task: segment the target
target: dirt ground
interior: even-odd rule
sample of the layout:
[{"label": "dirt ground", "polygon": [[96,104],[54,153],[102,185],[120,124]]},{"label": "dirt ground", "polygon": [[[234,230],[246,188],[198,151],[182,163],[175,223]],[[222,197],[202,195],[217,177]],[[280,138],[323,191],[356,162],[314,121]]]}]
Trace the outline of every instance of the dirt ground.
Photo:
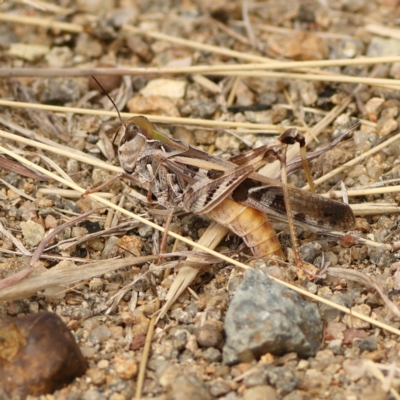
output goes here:
[{"label": "dirt ground", "polygon": [[[181,0],[60,1],[56,4],[33,0],[17,2],[3,1],[0,5],[0,152],[5,155],[0,160],[0,318],[29,316],[46,310],[58,315],[72,333],[87,363],[87,371],[60,390],[28,399],[124,400],[136,398],[179,399],[400,399],[400,309],[400,277],[398,257],[399,226],[400,116],[400,2],[390,0],[257,2]],[[317,193],[349,203],[357,220],[349,232],[332,232],[328,227],[318,234],[304,226],[296,230],[302,259],[315,266],[319,279],[313,279],[296,268],[287,223],[273,222],[288,262],[256,260],[241,238],[211,224],[211,219],[177,207],[169,229],[182,238],[168,237],[163,252],[173,254],[157,267],[163,233],[131,217],[132,213],[165,227],[166,209],[148,201],[148,190],[120,177],[92,196],[80,197],[84,190],[97,187],[121,171],[115,134],[121,124],[114,106],[90,75],[96,76],[125,120],[133,114],[147,115],[161,133],[225,160],[269,143],[290,126],[305,134],[309,153],[324,148],[349,129],[350,133],[310,162]],[[318,351],[306,356],[297,349],[262,352],[236,362],[227,362],[226,347],[231,335],[225,319],[233,299],[242,286],[244,271],[241,262],[321,298],[321,302],[302,293],[301,299],[316,306],[323,330]],[[228,262],[203,253],[201,266],[189,241],[199,242],[233,259]],[[302,189],[308,181],[302,168],[289,176],[289,182]],[[319,196],[318,204],[307,204],[304,220],[313,219],[318,207],[327,208]],[[278,161],[260,169],[268,177],[280,179]],[[366,317],[360,320],[325,302],[329,300]],[[297,144],[288,151],[289,162],[299,154]],[[1,279],[27,274],[2,286]],[[18,156],[33,163],[29,170]],[[282,312],[283,323],[291,323],[289,316]],[[42,369],[50,354],[43,353]],[[193,268],[185,256],[198,263]],[[183,293],[173,298],[180,285]],[[147,350],[146,339],[153,330]],[[221,239],[204,239],[208,234]]]}]

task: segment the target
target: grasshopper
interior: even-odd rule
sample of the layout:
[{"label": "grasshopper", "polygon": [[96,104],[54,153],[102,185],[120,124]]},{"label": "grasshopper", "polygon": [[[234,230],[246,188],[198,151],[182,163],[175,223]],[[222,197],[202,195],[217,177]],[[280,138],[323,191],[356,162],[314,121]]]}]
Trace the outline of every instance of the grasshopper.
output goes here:
[{"label": "grasshopper", "polygon": [[[317,232],[328,232],[334,230],[346,231],[354,227],[355,219],[351,208],[347,205],[272,179],[256,173],[257,169],[265,163],[283,159],[283,144],[291,144],[297,141],[305,144],[304,137],[294,129],[289,129],[281,135],[280,140],[233,157],[226,161],[160,133],[148,119],[142,116],[134,116],[121,125],[118,155],[121,166],[127,174],[149,187],[149,195],[154,194],[159,204],[170,210],[177,208],[197,214],[203,214],[228,228],[243,239],[255,257],[260,258],[275,256],[284,260],[284,254],[267,214],[279,220],[291,221],[303,228]],[[291,241],[295,241],[294,234]]]}]

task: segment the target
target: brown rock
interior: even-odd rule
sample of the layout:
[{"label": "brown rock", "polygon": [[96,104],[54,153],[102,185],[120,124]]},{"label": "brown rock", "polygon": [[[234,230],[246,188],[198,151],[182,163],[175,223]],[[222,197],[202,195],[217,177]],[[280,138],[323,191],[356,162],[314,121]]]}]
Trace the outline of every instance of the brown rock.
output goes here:
[{"label": "brown rock", "polygon": [[[94,90],[102,91],[103,90],[108,93],[115,89],[119,87],[121,83],[122,77],[117,75],[98,75],[95,77],[101,86],[100,88],[98,84],[93,77],[89,77],[89,89]],[[116,66],[106,63],[98,63],[97,66],[99,68],[112,68]]]},{"label": "brown rock", "polygon": [[69,383],[76,377],[83,375],[86,371],[87,365],[85,360],[71,333],[61,319],[53,313],[44,312],[17,318],[8,318],[0,320],[0,385],[10,396],[23,397],[28,395],[37,396],[42,394],[51,393]]}]

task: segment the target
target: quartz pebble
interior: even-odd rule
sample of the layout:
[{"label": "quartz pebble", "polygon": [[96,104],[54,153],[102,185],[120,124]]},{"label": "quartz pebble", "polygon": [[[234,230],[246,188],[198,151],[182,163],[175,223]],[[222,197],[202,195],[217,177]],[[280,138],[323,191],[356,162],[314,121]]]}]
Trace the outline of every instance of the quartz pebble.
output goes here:
[{"label": "quartz pebble", "polygon": [[152,79],[148,83],[140,92],[143,96],[158,96],[167,97],[173,99],[179,99],[183,97],[185,93],[187,82],[179,80],[161,79]]}]

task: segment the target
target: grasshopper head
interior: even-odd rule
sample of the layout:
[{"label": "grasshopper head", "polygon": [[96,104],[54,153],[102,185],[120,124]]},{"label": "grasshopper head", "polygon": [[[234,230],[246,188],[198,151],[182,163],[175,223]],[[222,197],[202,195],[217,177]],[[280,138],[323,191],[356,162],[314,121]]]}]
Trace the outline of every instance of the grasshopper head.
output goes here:
[{"label": "grasshopper head", "polygon": [[147,140],[151,139],[151,132],[155,129],[153,124],[146,118],[141,116],[133,117],[128,120],[120,127],[119,132],[121,134],[118,149],[118,155],[121,167],[128,173],[134,172],[137,160],[140,153]]}]

